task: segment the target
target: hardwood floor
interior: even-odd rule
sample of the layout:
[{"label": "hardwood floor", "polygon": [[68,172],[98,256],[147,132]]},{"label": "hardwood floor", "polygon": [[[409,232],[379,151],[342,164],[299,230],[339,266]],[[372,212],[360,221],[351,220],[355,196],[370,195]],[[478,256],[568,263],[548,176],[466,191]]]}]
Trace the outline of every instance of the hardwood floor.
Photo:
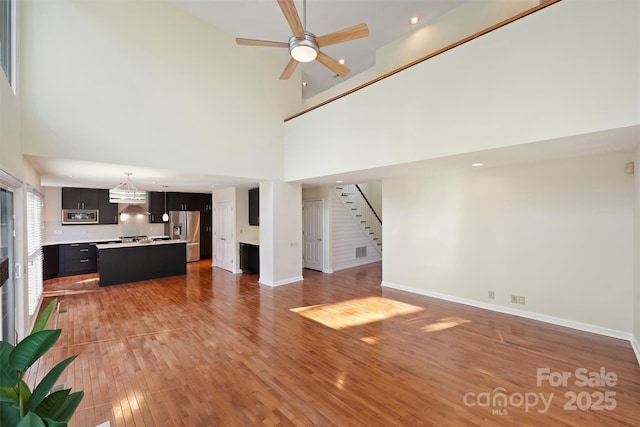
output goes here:
[{"label": "hardwood floor", "polygon": [[[206,261],[188,264],[188,275],[99,288],[94,274],[45,282],[46,302],[56,294],[60,302],[60,313],[52,315],[49,327],[63,328],[61,339],[51,352],[28,373],[29,384],[41,378],[55,363],[72,354],[80,354],[59,380],[86,394],[70,425],[86,427],[109,421],[111,426],[492,426],[518,426],[637,426],[640,418],[640,369],[628,342],[420,296],[381,288],[381,263],[326,274],[305,270],[303,282],[275,288],[257,285],[258,275],[235,275],[213,267]],[[593,376],[602,369],[618,376],[616,382],[609,373],[608,384],[581,387],[581,368]],[[537,384],[537,368],[550,368],[551,380],[564,371],[572,374],[565,385]]]}]

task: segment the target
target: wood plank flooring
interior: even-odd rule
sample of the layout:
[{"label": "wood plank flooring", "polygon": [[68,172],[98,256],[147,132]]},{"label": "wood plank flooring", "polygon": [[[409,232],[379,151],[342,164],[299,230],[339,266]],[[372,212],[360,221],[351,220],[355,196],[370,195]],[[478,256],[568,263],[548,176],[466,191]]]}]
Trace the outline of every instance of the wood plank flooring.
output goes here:
[{"label": "wood plank flooring", "polygon": [[[85,390],[85,397],[69,425],[87,427],[110,421],[111,426],[521,426],[637,426],[640,418],[640,369],[628,342],[420,296],[381,288],[381,264],[377,263],[325,275],[305,269],[303,282],[275,288],[257,285],[258,275],[236,275],[212,267],[208,261],[189,264],[187,275],[102,288],[98,288],[95,274],[45,282],[46,302],[55,295],[59,298],[61,312],[52,316],[49,327],[63,328],[61,339],[51,352],[28,373],[29,384],[39,380],[55,363],[72,354],[80,354],[59,380],[76,390]],[[617,374],[616,384],[583,386],[575,370],[583,368],[587,374],[603,370]],[[572,374],[566,384],[537,383],[537,368],[549,368],[553,380],[564,371]]]}]

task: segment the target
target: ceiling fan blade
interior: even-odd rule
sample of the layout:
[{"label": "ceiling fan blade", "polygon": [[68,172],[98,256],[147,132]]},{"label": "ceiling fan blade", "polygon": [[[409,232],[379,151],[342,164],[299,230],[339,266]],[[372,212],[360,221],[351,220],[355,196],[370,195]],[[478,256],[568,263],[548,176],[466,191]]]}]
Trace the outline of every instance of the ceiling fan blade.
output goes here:
[{"label": "ceiling fan blade", "polygon": [[294,35],[298,38],[304,38],[304,31],[295,5],[294,0],[278,0],[278,3],[281,8],[284,15]]},{"label": "ceiling fan blade", "polygon": [[280,77],[281,80],[285,80],[289,79],[297,67],[298,61],[292,58],[287,65],[282,73]]},{"label": "ceiling fan blade", "polygon": [[366,37],[370,34],[366,23],[362,23],[357,25],[338,31],[317,38],[316,40],[319,46],[322,47],[340,43],[365,37]]},{"label": "ceiling fan blade", "polygon": [[255,46],[276,47],[283,47],[288,48],[288,43],[282,42],[259,40],[240,38],[236,38],[236,43],[239,45]]},{"label": "ceiling fan blade", "polygon": [[351,70],[337,61],[336,60],[321,52],[319,52],[316,59],[322,64],[341,77],[346,76]]}]

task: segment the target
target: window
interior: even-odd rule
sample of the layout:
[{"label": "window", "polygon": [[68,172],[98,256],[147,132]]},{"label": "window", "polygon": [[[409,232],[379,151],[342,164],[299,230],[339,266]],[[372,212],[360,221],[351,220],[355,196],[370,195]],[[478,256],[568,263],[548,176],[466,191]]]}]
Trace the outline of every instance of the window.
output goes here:
[{"label": "window", "polygon": [[34,315],[41,297],[43,288],[43,262],[42,239],[42,234],[43,222],[42,224],[43,209],[42,196],[34,189],[28,186],[27,193],[27,228],[28,276],[28,308],[30,316]]},{"label": "window", "polygon": [[12,57],[13,14],[14,0],[0,0],[0,62],[8,81],[11,83]]}]

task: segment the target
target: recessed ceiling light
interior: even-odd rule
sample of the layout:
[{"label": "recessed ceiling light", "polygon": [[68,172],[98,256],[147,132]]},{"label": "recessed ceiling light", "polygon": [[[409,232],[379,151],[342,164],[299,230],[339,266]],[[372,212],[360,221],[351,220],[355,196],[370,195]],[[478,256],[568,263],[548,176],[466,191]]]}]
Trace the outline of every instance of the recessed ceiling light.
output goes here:
[{"label": "recessed ceiling light", "polygon": [[303,81],[302,84],[303,87],[306,87],[308,83],[305,81]]},{"label": "recessed ceiling light", "polygon": [[413,25],[417,24],[419,22],[419,18],[416,16],[415,16],[410,19],[410,24]]},{"label": "recessed ceiling light", "polygon": [[484,166],[484,163],[474,163],[470,166],[475,167],[479,167]]},{"label": "recessed ceiling light", "polygon": [[74,176],[72,175],[68,175],[69,178],[74,178]]},{"label": "recessed ceiling light", "polygon": [[337,179],[336,183],[340,184],[344,182],[342,180],[338,180]]},{"label": "recessed ceiling light", "polygon": [[338,62],[343,65],[345,64],[345,60],[341,58]]}]

